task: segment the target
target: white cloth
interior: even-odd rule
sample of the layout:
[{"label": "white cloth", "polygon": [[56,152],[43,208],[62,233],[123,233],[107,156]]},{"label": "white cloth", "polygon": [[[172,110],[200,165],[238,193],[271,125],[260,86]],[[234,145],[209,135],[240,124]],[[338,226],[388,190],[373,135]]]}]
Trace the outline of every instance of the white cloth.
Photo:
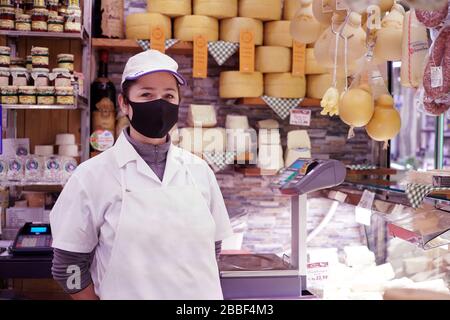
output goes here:
[{"label": "white cloth", "polygon": [[[53,247],[68,251],[87,253],[95,249],[95,255],[91,270],[94,285],[97,291],[106,271],[110,259],[122,205],[122,198],[120,169],[127,166],[127,185],[132,186],[134,190],[162,187],[172,187],[185,186],[190,183],[184,169],[188,168],[200,190],[215,223],[214,241],[220,241],[232,235],[232,231],[224,201],[213,172],[203,160],[190,153],[175,146],[171,145],[168,154],[166,167],[163,180],[159,180],[152,170],[138,154],[122,133],[114,146],[97,156],[81,164],[69,180],[60,195],[50,215],[53,239]],[[189,199],[180,193],[179,198],[189,204]],[[193,227],[186,224],[186,228]],[[173,252],[174,256],[180,252]],[[161,237],[165,236],[162,231]]]}]

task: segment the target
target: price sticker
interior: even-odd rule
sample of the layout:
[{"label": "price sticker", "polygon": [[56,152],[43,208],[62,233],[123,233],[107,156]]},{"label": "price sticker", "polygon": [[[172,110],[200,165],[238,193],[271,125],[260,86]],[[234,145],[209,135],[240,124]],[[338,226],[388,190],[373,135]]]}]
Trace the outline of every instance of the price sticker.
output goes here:
[{"label": "price sticker", "polygon": [[299,109],[292,109],[290,112],[290,124],[293,125],[306,126],[310,126],[311,116],[311,110]]},{"label": "price sticker", "polygon": [[443,84],[443,79],[442,66],[437,66],[439,67],[431,67],[431,87],[434,88],[441,87]]}]

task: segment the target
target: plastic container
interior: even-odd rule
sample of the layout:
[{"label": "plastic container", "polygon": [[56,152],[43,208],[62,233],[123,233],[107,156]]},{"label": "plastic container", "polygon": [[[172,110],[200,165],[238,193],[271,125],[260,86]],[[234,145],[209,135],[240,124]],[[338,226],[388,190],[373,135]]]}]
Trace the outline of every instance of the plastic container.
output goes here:
[{"label": "plastic container", "polygon": [[51,181],[55,182],[60,181],[61,175],[61,157],[57,156],[52,156],[48,157],[45,157],[43,177],[46,181]]},{"label": "plastic container", "polygon": [[11,181],[20,181],[23,179],[24,173],[23,166],[23,162],[21,158],[19,157],[13,157],[8,159],[7,164],[8,162],[8,166],[7,179]]},{"label": "plastic container", "polygon": [[[24,179],[28,181],[37,181],[41,180],[42,176],[43,167],[42,158],[38,156],[32,155],[30,155],[25,158],[24,171]],[[30,199],[27,199],[29,203],[30,205]]]}]

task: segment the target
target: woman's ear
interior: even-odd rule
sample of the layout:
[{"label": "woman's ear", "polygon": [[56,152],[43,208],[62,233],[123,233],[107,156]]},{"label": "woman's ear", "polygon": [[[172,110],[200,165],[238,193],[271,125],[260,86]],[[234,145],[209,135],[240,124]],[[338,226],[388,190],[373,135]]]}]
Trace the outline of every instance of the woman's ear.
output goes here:
[{"label": "woman's ear", "polygon": [[123,94],[119,94],[118,99],[120,110],[121,110],[123,114],[132,116],[130,114],[130,106],[124,101],[126,100]]}]

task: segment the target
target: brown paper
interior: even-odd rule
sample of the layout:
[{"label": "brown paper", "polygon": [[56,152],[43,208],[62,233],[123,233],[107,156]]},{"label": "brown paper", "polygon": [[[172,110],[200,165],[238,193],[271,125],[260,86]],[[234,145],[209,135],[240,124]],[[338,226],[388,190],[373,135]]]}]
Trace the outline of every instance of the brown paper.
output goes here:
[{"label": "brown paper", "polygon": [[193,78],[206,78],[207,76],[208,53],[207,44],[207,40],[206,36],[202,35],[197,35],[194,37],[193,68]]},{"label": "brown paper", "polygon": [[249,73],[254,72],[255,66],[255,50],[254,37],[253,32],[249,31],[240,31],[240,51],[239,55],[240,65],[240,72],[245,72]]}]

